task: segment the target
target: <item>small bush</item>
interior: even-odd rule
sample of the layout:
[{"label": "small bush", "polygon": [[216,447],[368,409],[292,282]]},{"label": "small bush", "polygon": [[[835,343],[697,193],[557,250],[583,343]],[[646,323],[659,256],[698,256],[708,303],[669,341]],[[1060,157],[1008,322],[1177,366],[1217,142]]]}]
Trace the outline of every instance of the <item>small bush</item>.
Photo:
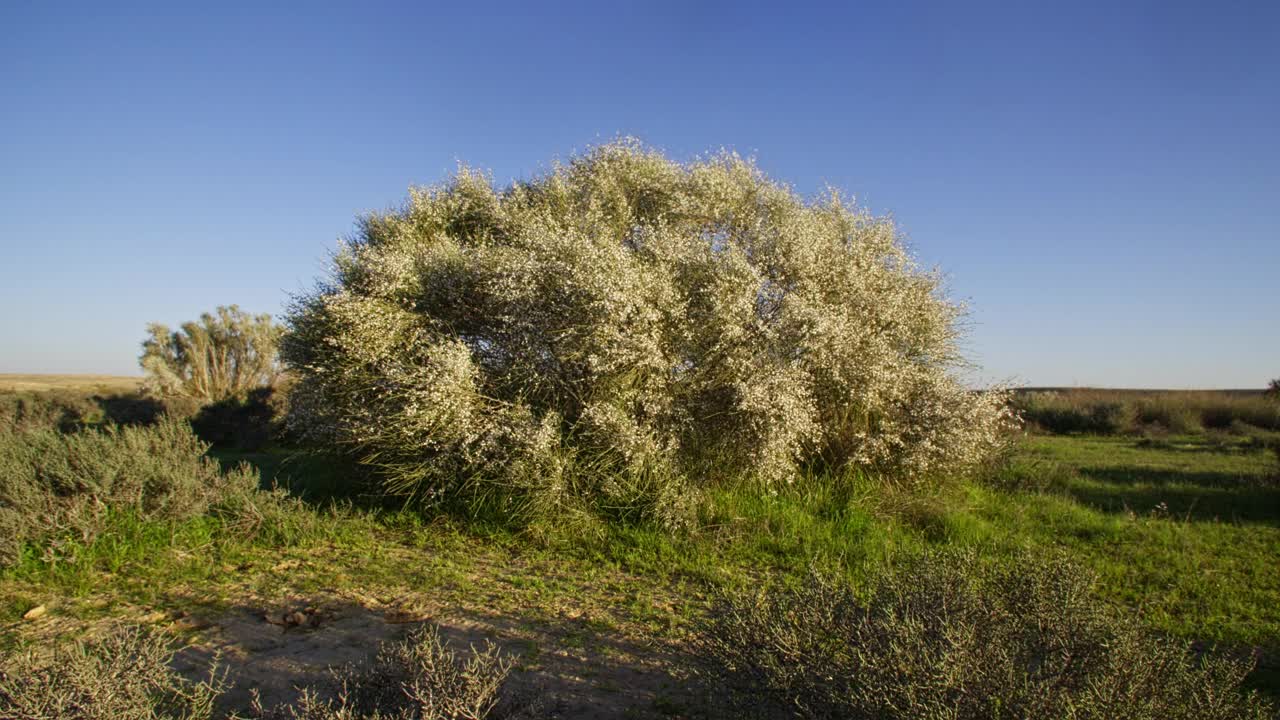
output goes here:
[{"label": "small bush", "polygon": [[244,508],[256,502],[259,477],[247,464],[224,474],[216,461],[204,456],[208,447],[195,436],[186,422],[168,418],[150,427],[113,427],[67,434],[47,429],[27,429],[0,433],[0,567],[15,562],[23,545],[69,534],[87,540],[94,536],[109,512],[133,511],[146,518],[184,519],[205,513],[233,500]]},{"label": "small bush", "polygon": [[31,429],[48,429],[64,431],[71,431],[94,419],[101,411],[88,394],[55,390],[35,393],[0,393],[0,432],[10,432]]},{"label": "small bush", "polygon": [[493,720],[526,716],[537,707],[538,697],[518,698],[508,691],[506,680],[512,663],[491,643],[461,656],[442,640],[436,627],[415,632],[403,642],[384,644],[372,662],[362,666],[351,666],[336,673],[332,697],[326,698],[314,688],[305,689],[297,703],[271,709],[255,707],[256,717],[267,720]]},{"label": "small bush", "polygon": [[1087,412],[1087,432],[1099,434],[1117,434],[1129,427],[1132,421],[1132,412],[1130,407],[1121,402],[1107,402],[1090,405]]},{"label": "small bush", "polygon": [[1207,397],[1197,403],[1200,409],[1202,425],[1209,428],[1229,429],[1234,422],[1238,421],[1252,427],[1270,431],[1280,431],[1280,406],[1259,395],[1245,396],[1229,396]]},{"label": "small bush", "polygon": [[1006,459],[981,477],[985,485],[1008,491],[1043,492],[1063,489],[1075,478],[1075,474],[1070,467],[1059,462],[1022,456],[1015,456]]},{"label": "small bush", "polygon": [[61,390],[49,390],[36,392],[0,393],[0,431],[11,431],[25,429],[50,429],[66,432],[107,424],[124,425],[151,425],[167,414],[189,418],[199,405],[186,399],[176,398],[164,400],[137,392],[104,395],[91,391]]},{"label": "small bush", "polygon": [[269,314],[251,316],[232,305],[201,316],[198,322],[187,322],[176,333],[160,323],[148,326],[149,338],[144,342],[140,364],[146,375],[144,386],[149,393],[162,398],[184,398],[203,404],[244,397],[255,388],[274,385],[279,374],[278,344],[284,329],[272,322]]},{"label": "small bush", "polygon": [[861,596],[843,582],[815,575],[806,586],[795,590],[769,590],[727,599],[713,616],[702,644],[710,676],[728,683],[727,692],[746,707],[788,709],[804,717],[878,720],[940,718],[989,719],[1127,718],[1137,720],[1270,718],[1271,710],[1257,695],[1239,692],[1250,665],[1224,657],[1196,657],[1187,646],[1140,633],[1129,618],[1116,617],[1092,597],[1092,577],[1064,562],[1025,560],[1011,567],[982,564],[972,552],[929,556],[881,575]]},{"label": "small bush", "polygon": [[1021,418],[1034,428],[1056,434],[1088,433],[1093,434],[1115,434],[1130,427],[1133,419],[1133,409],[1122,402],[1097,400],[1079,401],[1055,392],[1037,392],[1016,397],[1014,403]]},{"label": "small bush", "polygon": [[44,659],[28,654],[10,659],[0,671],[0,718],[19,720],[207,720],[213,717],[214,702],[225,687],[215,669],[205,681],[194,682],[184,679],[172,670],[170,664],[174,654],[161,636],[139,628],[121,627],[101,639],[54,647],[52,656]]},{"label": "small bush", "polygon": [[[50,657],[43,658],[31,653],[8,659],[0,669],[0,718],[19,720],[205,720],[214,717],[214,706],[227,684],[216,663],[204,681],[186,680],[171,668],[174,652],[161,634],[139,627],[119,626],[99,640],[56,645]],[[512,693],[505,682],[512,663],[490,643],[483,649],[459,654],[443,641],[434,627],[413,633],[406,641],[384,644],[372,662],[337,671],[331,689],[303,688],[299,702],[266,710],[256,703],[252,715],[263,720],[493,720],[533,717],[540,707],[541,695]]]},{"label": "small bush", "polygon": [[1141,398],[1135,402],[1135,421],[1146,430],[1154,428],[1167,433],[1178,434],[1192,434],[1202,430],[1200,419],[1195,409],[1184,403],[1180,403],[1167,396]]}]

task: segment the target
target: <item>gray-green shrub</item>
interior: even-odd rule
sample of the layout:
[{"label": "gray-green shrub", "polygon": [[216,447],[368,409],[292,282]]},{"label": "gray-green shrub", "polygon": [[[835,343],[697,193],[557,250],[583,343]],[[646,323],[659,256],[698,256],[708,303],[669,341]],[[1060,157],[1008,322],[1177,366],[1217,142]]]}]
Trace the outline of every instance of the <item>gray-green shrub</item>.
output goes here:
[{"label": "gray-green shrub", "polygon": [[174,672],[170,664],[174,654],[164,636],[136,627],[119,627],[97,640],[55,645],[51,656],[41,657],[31,652],[7,659],[0,668],[0,718],[19,720],[207,720],[213,717],[214,702],[224,688],[221,677],[215,669],[204,681],[189,681]]},{"label": "gray-green shrub", "polygon": [[1119,617],[1092,595],[1092,577],[1062,559],[1022,561],[1004,565],[984,564],[975,554],[954,552],[927,556],[884,573],[860,594],[845,582],[815,574],[807,585],[793,590],[770,589],[727,598],[713,615],[701,645],[711,679],[728,685],[717,689],[746,708],[788,710],[802,717],[861,719],[1040,720],[1125,718],[1132,720],[1218,720],[1274,717],[1272,708],[1255,694],[1239,690],[1251,664],[1222,656],[1196,656],[1187,645],[1142,633],[1132,617]]},{"label": "gray-green shrub", "polygon": [[[18,720],[210,720],[220,695],[227,689],[226,674],[215,663],[204,680],[192,681],[172,669],[172,644],[158,632],[135,626],[118,626],[97,640],[55,644],[47,657],[31,652],[5,659],[0,665],[0,718]],[[506,682],[512,662],[492,644],[460,654],[441,638],[437,628],[429,627],[412,633],[405,641],[382,644],[373,661],[336,670],[332,688],[303,687],[299,702],[268,709],[260,706],[249,709],[253,717],[263,720],[488,720],[534,717],[543,698],[536,693],[513,694]]]},{"label": "gray-green shrub", "polygon": [[[415,190],[402,210],[363,217],[358,234],[335,255],[332,280],[294,306],[282,355],[298,377],[295,421],[314,436],[343,442],[385,473],[393,490],[422,495],[588,495],[633,514],[654,512],[630,506],[683,496],[663,489],[694,479],[751,478],[764,484],[788,482],[802,466],[857,467],[914,479],[979,463],[998,444],[1009,418],[1002,392],[970,392],[956,379],[959,307],[942,297],[938,275],[917,269],[891,220],[871,216],[834,193],[808,202],[734,155],[682,165],[627,141],[595,149],[533,180],[498,191],[486,176],[464,169],[445,185]],[[592,478],[572,477],[571,467],[592,467]]]},{"label": "gray-green shrub", "polygon": [[37,428],[61,430],[73,430],[102,412],[87,393],[61,391],[0,393],[0,432]]},{"label": "gray-green shrub", "polygon": [[109,512],[134,512],[146,518],[179,520],[204,514],[232,503],[243,509],[260,502],[276,502],[278,498],[258,491],[259,474],[246,464],[224,473],[216,461],[205,456],[208,446],[197,439],[186,422],[167,417],[154,425],[143,427],[115,427],[69,433],[39,428],[0,431],[0,567],[14,562],[24,544],[70,535],[87,541],[96,534]]},{"label": "gray-green shrub", "polygon": [[442,639],[437,628],[427,627],[416,631],[403,641],[383,644],[371,662],[347,667],[336,672],[332,690],[326,694],[315,688],[304,689],[297,703],[270,709],[255,707],[255,716],[263,720],[494,720],[500,718],[530,717],[541,699],[537,694],[517,698],[506,685],[512,662],[492,644],[460,654]]}]

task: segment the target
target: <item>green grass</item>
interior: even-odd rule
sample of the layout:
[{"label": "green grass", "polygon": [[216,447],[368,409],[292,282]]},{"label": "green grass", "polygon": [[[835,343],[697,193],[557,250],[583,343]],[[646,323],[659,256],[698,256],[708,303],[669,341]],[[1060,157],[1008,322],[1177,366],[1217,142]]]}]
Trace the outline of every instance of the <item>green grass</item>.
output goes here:
[{"label": "green grass", "polygon": [[1160,447],[1148,447],[1129,438],[1029,438],[1021,452],[1022,458],[1041,462],[1058,481],[1041,493],[1008,493],[974,490],[972,512],[987,522],[991,533],[1021,539],[1037,546],[1056,544],[1085,560],[1102,575],[1104,593],[1118,601],[1144,610],[1150,623],[1189,639],[1280,646],[1280,574],[1275,571],[1280,552],[1280,489],[1275,462],[1268,453],[1242,445],[1221,445],[1194,438],[1181,439]]},{"label": "green grass", "polygon": [[[1183,639],[1260,649],[1274,658],[1280,647],[1280,488],[1274,456],[1243,442],[1213,442],[1201,437],[1176,438],[1157,444],[1119,437],[1028,437],[993,481],[957,483],[929,495],[892,492],[865,478],[846,482],[815,478],[771,494],[746,487],[709,490],[697,529],[677,535],[651,527],[583,520],[569,529],[541,526],[519,530],[382,506],[368,498],[340,496],[353,471],[330,458],[286,453],[218,454],[223,462],[252,461],[272,480],[313,502],[296,509],[289,530],[245,538],[207,518],[176,524],[145,522],[126,514],[112,518],[110,530],[88,545],[66,540],[55,550],[29,549],[18,566],[0,573],[0,620],[14,621],[33,605],[52,602],[51,612],[81,619],[117,614],[129,608],[231,608],[248,596],[264,597],[350,590],[374,596],[417,594],[534,621],[552,621],[567,602],[598,608],[590,633],[607,633],[621,623],[653,636],[679,640],[716,590],[769,582],[800,583],[813,563],[859,580],[884,564],[927,547],[973,546],[997,561],[1027,548],[1063,550],[1099,574],[1101,596],[1123,608],[1141,611],[1142,622]],[[1280,695],[1280,678],[1261,670],[1253,682]],[[22,633],[9,626],[6,645]]]},{"label": "green grass", "polygon": [[1052,487],[1032,491],[997,489],[974,483],[932,501],[884,502],[879,510],[872,494],[844,493],[820,485],[769,497],[733,489],[712,493],[712,527],[690,537],[674,537],[641,528],[613,528],[604,539],[578,541],[602,558],[646,574],[683,573],[700,580],[732,582],[764,571],[799,576],[813,559],[838,564],[855,577],[898,554],[941,545],[977,546],[994,555],[1010,555],[1023,548],[1062,548],[1100,574],[1102,594],[1118,603],[1141,611],[1154,626],[1188,639],[1271,646],[1280,645],[1280,577],[1275,564],[1280,555],[1280,490],[1274,480],[1275,462],[1263,451],[1201,446],[1167,449],[1138,447],[1133,440],[1106,438],[1031,438],[1020,451],[1015,463],[1039,463],[1046,473],[1061,478]]}]

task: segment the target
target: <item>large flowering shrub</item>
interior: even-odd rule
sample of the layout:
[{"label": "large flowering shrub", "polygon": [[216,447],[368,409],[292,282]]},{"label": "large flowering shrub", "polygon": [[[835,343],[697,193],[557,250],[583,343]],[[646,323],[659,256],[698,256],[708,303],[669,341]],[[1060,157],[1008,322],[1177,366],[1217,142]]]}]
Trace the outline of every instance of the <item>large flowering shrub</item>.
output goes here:
[{"label": "large flowering shrub", "polygon": [[891,220],[871,216],[834,193],[811,202],[765,177],[753,164],[730,154],[682,165],[629,141],[599,147],[537,178],[499,191],[483,174],[464,169],[443,186],[414,190],[402,210],[366,216],[334,258],[332,280],[293,307],[282,355],[300,379],[294,403],[308,430],[350,445],[384,471],[394,490],[438,494],[469,487],[482,495],[545,502],[590,494],[605,508],[658,507],[675,501],[671,483],[728,478],[787,483],[803,466],[854,466],[907,478],[971,466],[994,450],[1008,418],[1003,393],[969,391],[956,381],[958,307],[940,295],[938,277],[913,265]]}]

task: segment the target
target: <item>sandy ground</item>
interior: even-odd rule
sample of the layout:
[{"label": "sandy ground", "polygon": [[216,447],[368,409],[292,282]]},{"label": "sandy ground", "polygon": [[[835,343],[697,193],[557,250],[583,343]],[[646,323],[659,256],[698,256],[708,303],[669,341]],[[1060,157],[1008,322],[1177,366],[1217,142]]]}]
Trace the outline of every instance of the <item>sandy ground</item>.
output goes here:
[{"label": "sandy ground", "polygon": [[[296,598],[289,602],[268,605],[248,604],[209,618],[187,617],[180,621],[197,632],[193,644],[175,659],[177,670],[195,677],[207,673],[212,658],[218,657],[234,687],[223,697],[222,710],[246,710],[256,689],[265,706],[294,701],[300,685],[325,686],[330,669],[370,658],[382,642],[398,640],[414,628],[431,623],[458,652],[492,641],[515,662],[508,684],[515,698],[542,697],[540,717],[581,719],[683,717],[693,698],[689,683],[677,676],[674,649],[635,641],[622,635],[585,630],[588,617],[565,617],[554,623],[526,622],[473,610],[434,608],[421,598],[399,598],[387,604],[373,598],[328,596]],[[290,623],[289,615],[305,622]]]}]

